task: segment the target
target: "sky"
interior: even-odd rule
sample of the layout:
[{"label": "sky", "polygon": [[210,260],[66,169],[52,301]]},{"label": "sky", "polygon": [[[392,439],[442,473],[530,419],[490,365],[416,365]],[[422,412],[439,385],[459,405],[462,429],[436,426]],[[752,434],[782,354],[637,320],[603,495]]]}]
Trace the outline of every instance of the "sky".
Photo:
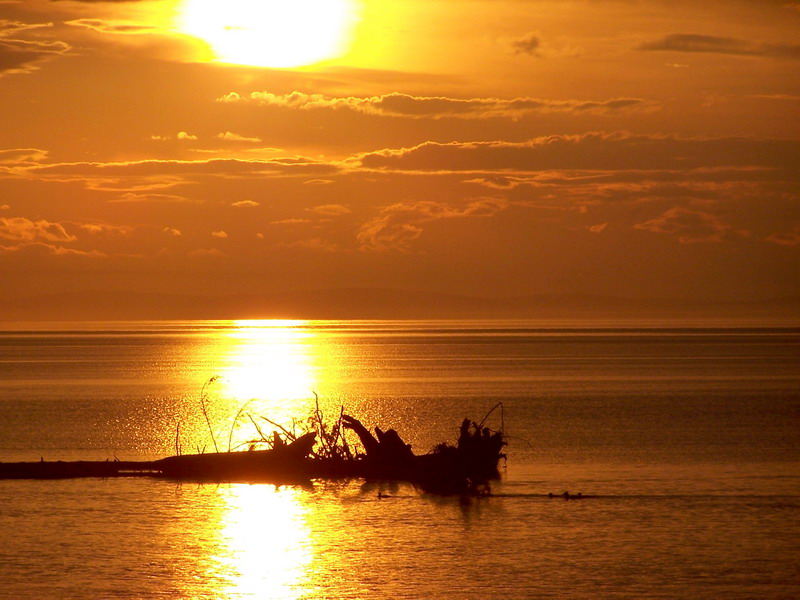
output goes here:
[{"label": "sky", "polygon": [[291,297],[325,318],[333,304],[368,303],[378,289],[391,317],[390,297],[413,293],[414,303],[453,295],[487,299],[552,298],[617,298],[632,302],[753,303],[800,297],[800,4],[790,0],[298,0],[292,3],[200,0],[0,0],[0,304],[9,316],[142,316],[143,296],[157,309],[178,295],[240,317],[242,297],[250,297],[250,313],[270,314],[267,298],[281,295],[283,316],[292,316]]}]

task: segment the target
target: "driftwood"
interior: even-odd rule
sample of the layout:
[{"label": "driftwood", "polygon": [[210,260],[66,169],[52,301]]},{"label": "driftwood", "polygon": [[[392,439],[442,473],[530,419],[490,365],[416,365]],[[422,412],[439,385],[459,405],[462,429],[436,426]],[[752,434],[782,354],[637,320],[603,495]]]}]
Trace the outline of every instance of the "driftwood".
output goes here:
[{"label": "driftwood", "polygon": [[425,490],[443,493],[468,492],[479,493],[487,489],[490,481],[499,478],[498,463],[503,456],[502,449],[505,444],[502,433],[494,432],[467,419],[462,422],[457,445],[439,444],[432,452],[422,455],[413,454],[411,447],[402,440],[394,429],[384,431],[376,427],[374,437],[357,419],[344,415],[344,425],[355,432],[365,449],[366,454],[358,464],[359,475],[367,478],[405,480],[421,485]]},{"label": "driftwood", "polygon": [[345,452],[314,453],[313,449],[317,439],[317,431],[286,441],[274,432],[270,449],[178,455],[152,461],[52,461],[0,463],[0,479],[46,479],[92,477],[124,477],[147,476],[180,480],[225,482],[230,481],[288,483],[308,482],[317,479],[342,479],[357,478],[411,482],[426,491],[437,493],[485,493],[490,481],[499,478],[498,466],[505,443],[503,434],[466,419],[462,422],[456,446],[442,442],[428,454],[415,455],[395,430],[375,428],[375,436],[358,420],[342,413],[340,424],[356,433],[363,446],[365,454],[352,455],[347,447]]}]

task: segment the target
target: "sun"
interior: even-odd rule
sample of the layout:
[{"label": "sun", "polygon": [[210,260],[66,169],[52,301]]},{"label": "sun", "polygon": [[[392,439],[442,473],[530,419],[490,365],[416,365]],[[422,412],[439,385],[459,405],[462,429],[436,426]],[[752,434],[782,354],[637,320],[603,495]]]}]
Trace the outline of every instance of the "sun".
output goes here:
[{"label": "sun", "polygon": [[305,66],[338,57],[344,53],[355,22],[356,0],[183,0],[179,10],[177,27],[183,33],[199,38],[208,44],[215,62],[264,67],[285,68]]}]

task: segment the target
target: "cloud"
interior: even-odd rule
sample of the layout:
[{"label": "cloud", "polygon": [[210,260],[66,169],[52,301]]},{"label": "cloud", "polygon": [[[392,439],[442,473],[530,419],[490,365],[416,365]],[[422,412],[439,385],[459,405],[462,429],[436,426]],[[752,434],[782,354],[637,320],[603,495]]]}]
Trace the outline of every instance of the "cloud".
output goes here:
[{"label": "cloud", "polygon": [[23,217],[14,217],[12,218],[0,218],[0,238],[22,242],[54,242],[67,243],[76,241],[77,237],[68,233],[62,225],[44,220],[33,221]]},{"label": "cloud", "polygon": [[102,234],[109,235],[128,235],[132,230],[132,228],[128,226],[121,226],[102,223],[88,223],[84,224],[80,224],[79,227],[94,235]]},{"label": "cloud", "polygon": [[754,94],[748,97],[761,99],[783,101],[789,101],[793,102],[800,101],[800,96],[796,95],[784,94]]},{"label": "cloud", "polygon": [[792,229],[788,231],[775,233],[766,238],[766,241],[782,246],[789,247],[793,247],[800,246],[800,224],[795,224]]},{"label": "cloud", "polygon": [[320,252],[331,253],[339,251],[339,246],[332,242],[316,237],[307,239],[290,242],[282,242],[276,245],[286,248],[298,248]]},{"label": "cloud", "polygon": [[510,39],[508,42],[515,54],[525,54],[533,56],[540,56],[542,43],[538,34],[530,33],[524,36]]},{"label": "cloud", "polygon": [[231,206],[236,207],[255,207],[260,206],[259,202],[251,200],[244,200],[231,203]]},{"label": "cloud", "polygon": [[339,216],[352,213],[350,208],[341,204],[327,204],[325,205],[318,205],[308,210],[311,212],[325,216]]},{"label": "cloud", "polygon": [[189,252],[189,256],[196,257],[221,256],[225,255],[218,249],[214,248],[199,248],[201,249],[196,249]]},{"label": "cloud", "polygon": [[243,136],[229,131],[225,131],[227,132],[217,134],[215,137],[218,139],[225,141],[238,142],[243,142],[258,143],[262,141],[260,138]]},{"label": "cloud", "polygon": [[198,202],[185,197],[171,194],[149,193],[144,193],[126,192],[116,199],[108,201],[112,203],[135,203],[142,202],[165,203],[187,203]]},{"label": "cloud", "polygon": [[228,233],[222,230],[218,230],[220,231],[212,231],[211,234],[212,236],[220,239],[224,239],[228,238]]},{"label": "cloud", "polygon": [[648,51],[671,51],[693,53],[711,53],[746,56],[759,56],[800,60],[800,44],[759,43],[735,38],[696,34],[672,34],[652,42],[641,44],[638,49]]},{"label": "cloud", "polygon": [[3,37],[25,31],[43,28],[49,28],[53,27],[53,22],[41,23],[26,23],[17,21],[13,21],[5,19],[0,19],[0,37]]},{"label": "cloud", "polygon": [[150,159],[126,162],[92,163],[86,162],[64,163],[38,167],[34,169],[41,172],[89,172],[93,171],[123,174],[127,173],[144,174],[178,173],[183,174],[197,173],[202,174],[225,174],[249,172],[259,174],[270,170],[285,171],[296,169],[303,170],[310,168],[326,171],[337,170],[329,164],[301,157],[263,160],[255,159],[232,159],[184,160],[164,160]]},{"label": "cloud", "polygon": [[723,222],[716,216],[705,212],[678,207],[674,207],[668,210],[658,217],[635,225],[634,228],[656,233],[676,235],[681,243],[720,242],[734,235],[739,236],[747,236],[748,232],[741,230],[736,230],[730,225]]},{"label": "cloud", "polygon": [[494,198],[484,198],[471,201],[465,207],[461,208],[434,201],[422,201],[393,204],[383,209],[378,216],[364,223],[356,235],[362,251],[386,251],[393,250],[403,252],[410,251],[412,244],[423,232],[423,226],[430,222],[445,219],[491,217],[507,207],[507,201]]},{"label": "cloud", "polygon": [[308,224],[312,222],[309,219],[293,218],[288,218],[286,219],[277,220],[269,222],[272,225],[287,225]]},{"label": "cloud", "polygon": [[[284,157],[275,159],[244,159],[166,160],[151,159],[122,162],[81,162],[44,164],[27,167],[24,172],[31,177],[39,176],[64,181],[84,180],[89,187],[96,189],[136,192],[137,188],[147,190],[163,188],[185,183],[185,177],[193,175],[199,176],[244,177],[248,176],[257,177],[268,175],[294,175],[305,176],[337,173],[341,170],[340,166],[303,157]],[[136,185],[129,181],[120,181],[121,177],[136,178]]]},{"label": "cloud", "polygon": [[588,230],[593,233],[599,233],[603,231],[607,228],[608,224],[607,222],[605,223],[599,224],[591,226],[588,227]]},{"label": "cloud", "polygon": [[7,39],[0,34],[0,76],[7,74],[21,74],[33,72],[38,69],[40,63],[49,58],[63,54],[71,49],[67,43],[60,41],[35,41],[19,39]]},{"label": "cloud", "polygon": [[13,246],[0,245],[0,253],[12,253],[26,255],[67,256],[72,256],[92,258],[99,258],[106,257],[106,255],[96,250],[85,251],[41,242],[35,242],[31,243],[23,243]]},{"label": "cloud", "polygon": [[[258,143],[262,142],[261,138],[244,136],[228,131],[214,135],[215,138],[223,141],[232,142]],[[200,139],[197,135],[184,131],[179,131],[175,138],[182,141],[194,141]],[[156,141],[168,141],[174,138],[168,135],[151,135],[149,139]],[[272,148],[266,149],[262,148],[258,150],[280,151],[280,149]],[[202,150],[206,152],[216,152],[216,150]]]},{"label": "cloud", "polygon": [[175,237],[180,237],[183,233],[178,229],[171,227],[164,227],[162,230],[163,232]]},{"label": "cloud", "polygon": [[124,23],[109,21],[98,19],[83,18],[64,22],[66,25],[87,28],[101,33],[120,34],[144,34],[157,32],[161,31],[157,27],[132,23]]},{"label": "cloud", "polygon": [[508,190],[513,189],[522,185],[537,183],[537,178],[533,177],[505,176],[498,175],[498,176],[479,177],[465,180],[464,183],[471,183],[492,189],[503,190]]},{"label": "cloud", "polygon": [[53,27],[53,23],[27,23],[5,19],[0,19],[0,75],[29,73],[38,69],[40,63],[45,60],[64,53],[70,50],[70,45],[65,42],[56,40],[32,40],[25,37],[29,32]]},{"label": "cloud", "polygon": [[[606,170],[611,171],[645,169],[682,170],[724,167],[763,167],[790,171],[796,167],[794,157],[800,155],[800,140],[762,140],[746,138],[680,138],[672,136],[651,136],[595,132],[589,134],[569,136],[548,136],[521,142],[491,141],[469,142],[426,142],[410,148],[386,149],[358,156],[353,160],[362,167],[389,170],[456,172],[460,171],[482,173],[501,171],[500,177],[509,177],[517,173],[557,170]],[[513,179],[497,179],[495,185],[514,186]]]},{"label": "cloud", "polygon": [[666,189],[701,192],[744,193],[759,186],[784,186],[786,181],[793,181],[795,177],[790,169],[776,168],[765,166],[733,166],[717,167],[695,166],[687,168],[677,166],[668,169],[656,168],[626,168],[624,164],[622,169],[557,169],[511,174],[490,174],[464,179],[462,183],[476,185],[490,189],[511,191],[520,188],[527,190],[549,188],[594,190],[590,193],[601,194],[603,190],[624,189],[640,194],[649,190]]},{"label": "cloud", "polygon": [[48,153],[44,150],[33,148],[14,148],[0,150],[0,164],[25,165],[31,165],[40,163],[47,158]]},{"label": "cloud", "polygon": [[332,97],[319,94],[308,94],[296,91],[289,94],[280,95],[269,92],[253,92],[245,97],[233,92],[216,100],[227,104],[242,102],[298,110],[343,109],[369,115],[419,119],[461,118],[466,119],[515,118],[536,113],[566,113],[602,115],[637,110],[655,110],[658,104],[639,98],[616,98],[598,101],[572,100],[548,100],[525,97],[508,99],[496,98],[478,98],[462,99],[442,97],[413,96],[396,92],[373,97]]},{"label": "cloud", "polygon": [[566,45],[558,49],[544,43],[541,35],[537,32],[530,32],[521,36],[508,38],[503,38],[499,41],[508,46],[512,53],[516,55],[525,55],[538,58],[565,56],[579,56],[584,50]]}]

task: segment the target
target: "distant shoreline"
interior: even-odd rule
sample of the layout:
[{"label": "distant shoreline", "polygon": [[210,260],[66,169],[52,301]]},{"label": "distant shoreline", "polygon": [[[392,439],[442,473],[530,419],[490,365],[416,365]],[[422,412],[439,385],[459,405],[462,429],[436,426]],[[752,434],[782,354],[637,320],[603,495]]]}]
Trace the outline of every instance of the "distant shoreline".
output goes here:
[{"label": "distant shoreline", "polygon": [[0,322],[39,321],[90,321],[280,319],[346,320],[361,319],[520,319],[552,322],[593,323],[608,323],[613,326],[648,323],[660,326],[772,326],[779,327],[800,325],[800,298],[781,298],[758,301],[713,301],[678,299],[637,299],[578,294],[545,294],[515,297],[495,298],[376,288],[344,288],[247,295],[243,294],[205,296],[116,291],[86,291],[0,299]]}]

